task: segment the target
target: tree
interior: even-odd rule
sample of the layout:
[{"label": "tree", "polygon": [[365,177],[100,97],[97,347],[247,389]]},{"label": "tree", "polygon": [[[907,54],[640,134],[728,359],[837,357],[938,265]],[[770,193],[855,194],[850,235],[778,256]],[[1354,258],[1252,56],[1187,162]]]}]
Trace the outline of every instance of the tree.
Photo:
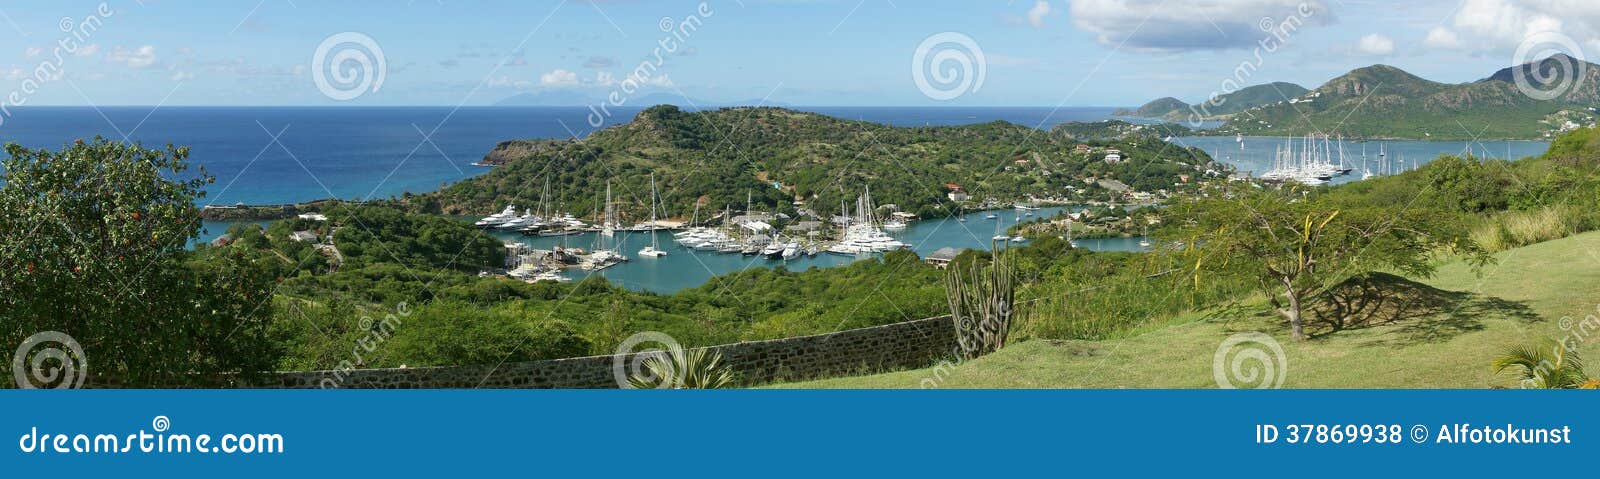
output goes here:
[{"label": "tree", "polygon": [[1406,208],[1400,205],[1335,206],[1316,195],[1302,194],[1291,187],[1280,190],[1245,190],[1186,201],[1174,207],[1171,215],[1180,225],[1177,239],[1198,246],[1184,253],[1189,255],[1197,282],[1207,273],[1235,274],[1254,279],[1270,300],[1274,310],[1290,324],[1294,339],[1306,339],[1302,317],[1308,301],[1318,297],[1341,280],[1356,273],[1387,269],[1413,276],[1430,276],[1435,267],[1429,255],[1442,250],[1466,255],[1470,263],[1480,267],[1491,259],[1467,237],[1461,223],[1436,211]]},{"label": "tree", "polygon": [[1512,346],[1492,361],[1493,371],[1497,374],[1509,369],[1516,370],[1522,384],[1532,388],[1543,389],[1567,389],[1584,387],[1591,382],[1584,372],[1582,360],[1576,351],[1553,339],[1545,338],[1532,344]]},{"label": "tree", "polygon": [[0,333],[11,345],[36,332],[62,331],[82,345],[88,370],[96,377],[131,386],[158,385],[216,378],[220,372],[255,372],[271,369],[276,353],[264,336],[272,308],[270,299],[274,278],[260,263],[242,255],[223,255],[215,262],[191,262],[186,246],[199,231],[197,199],[204,196],[201,187],[213,180],[206,173],[186,174],[188,148],[148,149],[98,138],[88,142],[78,141],[57,152],[27,149],[7,143],[0,197],[0,281]]}]

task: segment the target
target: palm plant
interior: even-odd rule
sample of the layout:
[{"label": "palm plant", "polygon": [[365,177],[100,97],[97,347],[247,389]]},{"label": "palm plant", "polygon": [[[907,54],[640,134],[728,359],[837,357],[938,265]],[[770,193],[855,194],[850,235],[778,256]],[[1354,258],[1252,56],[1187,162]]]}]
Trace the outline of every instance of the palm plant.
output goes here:
[{"label": "palm plant", "polygon": [[686,350],[680,346],[674,346],[668,351],[654,353],[642,362],[643,371],[629,377],[629,382],[632,387],[640,389],[717,389],[729,387],[733,380],[733,372],[720,364],[722,357],[720,352],[714,352],[703,348],[690,350]]},{"label": "palm plant", "polygon": [[1520,345],[1512,346],[1493,360],[1492,367],[1497,374],[1508,369],[1516,370],[1521,379],[1522,384],[1532,388],[1545,389],[1561,389],[1578,388],[1591,381],[1584,373],[1582,361],[1577,352],[1566,347],[1556,340],[1546,338],[1529,345]]}]

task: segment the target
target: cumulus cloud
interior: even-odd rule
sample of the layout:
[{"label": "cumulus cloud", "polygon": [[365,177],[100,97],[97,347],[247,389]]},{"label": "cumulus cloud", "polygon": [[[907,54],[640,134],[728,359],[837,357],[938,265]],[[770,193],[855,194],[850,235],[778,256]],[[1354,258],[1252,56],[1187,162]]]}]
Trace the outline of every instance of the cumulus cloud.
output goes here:
[{"label": "cumulus cloud", "polygon": [[98,53],[101,49],[99,44],[88,44],[76,50],[73,55],[83,57],[92,56]]},{"label": "cumulus cloud", "polygon": [[1036,28],[1043,27],[1044,19],[1051,11],[1051,7],[1048,1],[1044,0],[1038,0],[1026,13],[1029,24]]},{"label": "cumulus cloud", "polygon": [[1425,43],[1453,38],[1460,47],[1476,51],[1513,51],[1522,43],[1543,33],[1557,33],[1572,39],[1581,48],[1592,51],[1600,50],[1600,2],[1569,0],[1466,0],[1448,21],[1449,28],[1430,31]]},{"label": "cumulus cloud", "polygon": [[1262,27],[1293,21],[1297,28],[1331,24],[1335,19],[1322,0],[1237,0],[1225,2],[1202,0],[1074,0],[1068,7],[1075,26],[1095,35],[1101,44],[1145,51],[1215,50],[1254,47],[1270,34]]},{"label": "cumulus cloud", "polygon": [[145,45],[134,49],[126,49],[120,46],[115,48],[104,57],[107,62],[125,65],[131,68],[141,69],[153,66],[157,63],[157,58],[155,54],[155,48],[150,45]]},{"label": "cumulus cloud", "polygon": [[540,85],[545,86],[573,86],[579,84],[578,75],[574,72],[562,69],[557,69],[550,72],[540,75],[539,80]]},{"label": "cumulus cloud", "polygon": [[1377,34],[1371,34],[1361,37],[1357,44],[1357,51],[1362,54],[1374,56],[1385,56],[1393,54],[1395,50],[1395,44],[1393,40],[1385,35]]},{"label": "cumulus cloud", "polygon": [[1428,48],[1433,49],[1456,49],[1461,47],[1461,42],[1459,37],[1456,33],[1445,27],[1439,26],[1430,30],[1424,40],[1423,45]]}]

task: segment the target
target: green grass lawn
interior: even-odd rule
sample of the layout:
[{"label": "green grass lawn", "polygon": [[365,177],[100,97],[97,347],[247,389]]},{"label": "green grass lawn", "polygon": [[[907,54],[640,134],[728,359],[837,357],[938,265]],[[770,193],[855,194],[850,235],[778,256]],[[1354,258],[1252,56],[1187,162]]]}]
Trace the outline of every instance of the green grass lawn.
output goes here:
[{"label": "green grass lawn", "polygon": [[[1587,315],[1595,315],[1600,298],[1600,231],[1514,249],[1497,254],[1498,263],[1484,269],[1480,278],[1462,263],[1444,265],[1435,277],[1408,285],[1392,285],[1392,289],[1409,292],[1383,306],[1371,324],[1335,330],[1323,323],[1309,329],[1314,338],[1299,343],[1290,339],[1287,328],[1260,303],[1181,318],[1178,324],[1125,339],[1101,341],[1025,341],[969,363],[872,375],[776,385],[797,388],[914,388],[930,386],[953,388],[1216,388],[1212,364],[1218,346],[1232,334],[1259,330],[1275,338],[1286,354],[1285,388],[1484,388],[1515,385],[1509,374],[1493,375],[1488,364],[1506,346],[1546,335],[1560,340],[1569,333],[1559,327],[1561,317],[1571,317],[1572,331]],[[1600,338],[1585,338],[1579,352],[1590,360],[1589,374],[1600,374]]]}]

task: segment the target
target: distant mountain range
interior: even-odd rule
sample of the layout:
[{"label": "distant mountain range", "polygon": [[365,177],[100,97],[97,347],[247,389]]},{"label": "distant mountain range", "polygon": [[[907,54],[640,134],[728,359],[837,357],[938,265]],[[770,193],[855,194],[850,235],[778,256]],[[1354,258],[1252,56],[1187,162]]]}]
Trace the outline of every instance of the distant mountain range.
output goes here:
[{"label": "distant mountain range", "polygon": [[[1469,83],[1453,84],[1430,81],[1389,65],[1376,65],[1357,69],[1290,98],[1261,94],[1262,88],[1291,92],[1278,83],[1243,89],[1231,96],[1252,92],[1245,98],[1229,98],[1218,106],[1251,105],[1213,118],[1226,120],[1222,126],[1206,134],[1293,136],[1319,133],[1350,138],[1473,139],[1547,139],[1562,131],[1595,124],[1600,106],[1600,66],[1564,55],[1556,56],[1500,70],[1483,79]],[[1174,110],[1181,102],[1165,97],[1128,113],[1137,116],[1177,121],[1190,119],[1188,114]],[[1525,88],[1534,93],[1549,92],[1549,98],[1540,98],[1523,91],[1516,82],[1519,77],[1527,79]]]},{"label": "distant mountain range", "polygon": [[[568,89],[558,89],[518,94],[496,102],[494,106],[544,106],[585,107],[606,102],[609,93],[592,94],[584,91]],[[666,92],[651,92],[626,98],[624,104],[628,106],[648,107],[654,105],[667,104],[689,108],[715,108],[737,106],[791,106],[784,103],[757,99],[730,101],[719,101],[688,97],[679,94]]]}]

